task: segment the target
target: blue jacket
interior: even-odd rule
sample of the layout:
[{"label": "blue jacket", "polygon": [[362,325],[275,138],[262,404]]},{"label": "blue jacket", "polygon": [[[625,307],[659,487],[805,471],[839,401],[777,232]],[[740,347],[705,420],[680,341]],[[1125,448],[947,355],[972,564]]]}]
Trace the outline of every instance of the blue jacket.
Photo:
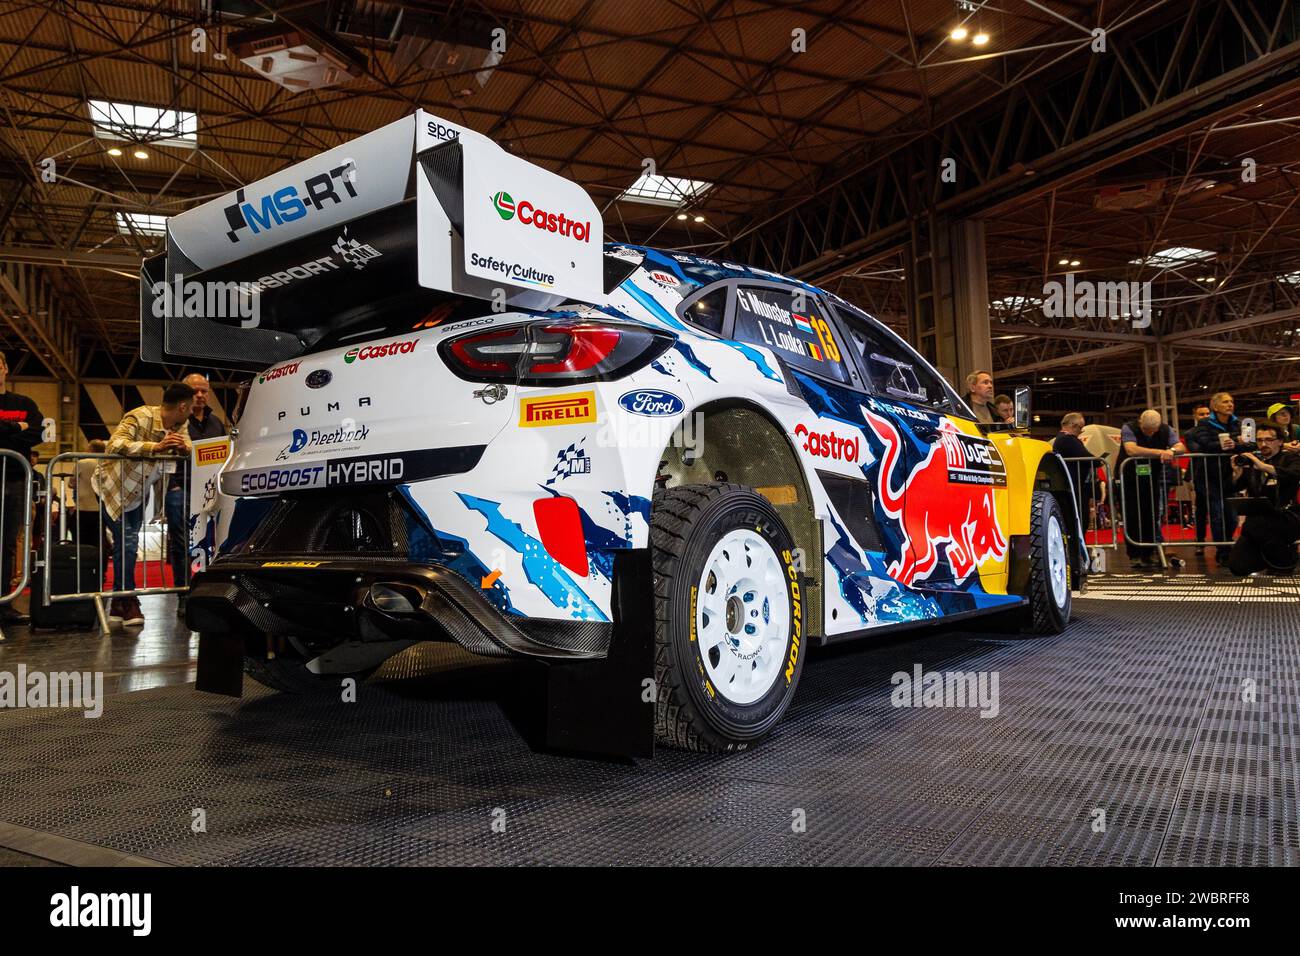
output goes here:
[{"label": "blue jacket", "polygon": [[1240,441],[1240,421],[1235,415],[1231,416],[1226,425],[1218,421],[1217,413],[1213,413],[1192,429],[1187,435],[1188,451],[1195,452],[1217,454],[1223,451],[1219,438],[1219,434],[1228,434],[1235,440]]}]

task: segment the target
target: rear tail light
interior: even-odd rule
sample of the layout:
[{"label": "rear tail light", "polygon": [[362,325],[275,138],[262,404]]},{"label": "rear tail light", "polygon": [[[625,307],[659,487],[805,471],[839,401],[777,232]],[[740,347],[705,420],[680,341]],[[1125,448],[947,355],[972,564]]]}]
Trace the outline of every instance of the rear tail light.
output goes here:
[{"label": "rear tail light", "polygon": [[473,381],[513,381],[524,385],[591,382],[622,377],[644,367],[664,352],[673,343],[670,335],[639,326],[616,323],[567,323],[547,320],[469,334],[445,342],[439,347],[444,360],[460,377]]}]

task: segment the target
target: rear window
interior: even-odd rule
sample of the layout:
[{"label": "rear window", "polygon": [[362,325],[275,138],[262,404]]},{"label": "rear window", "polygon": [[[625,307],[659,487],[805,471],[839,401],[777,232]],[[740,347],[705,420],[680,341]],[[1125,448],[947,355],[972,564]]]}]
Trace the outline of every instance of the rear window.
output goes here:
[{"label": "rear window", "polygon": [[736,290],[736,304],[733,336],[736,340],[771,348],[792,367],[842,383],[850,383],[847,359],[842,353],[833,328],[815,298],[810,294],[797,295],[799,290],[758,286],[739,286]]},{"label": "rear window", "polygon": [[690,305],[680,309],[680,317],[685,321],[699,328],[715,334],[721,334],[725,317],[728,289],[723,285],[695,299]]}]

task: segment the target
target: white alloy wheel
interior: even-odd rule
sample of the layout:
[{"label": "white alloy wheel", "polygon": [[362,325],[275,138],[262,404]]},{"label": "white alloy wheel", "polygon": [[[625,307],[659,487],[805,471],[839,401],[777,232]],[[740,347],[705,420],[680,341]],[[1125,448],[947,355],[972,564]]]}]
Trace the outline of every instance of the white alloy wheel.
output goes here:
[{"label": "white alloy wheel", "polygon": [[701,657],[709,679],[718,693],[735,704],[751,704],[764,696],[778,679],[785,661],[790,625],[785,569],[771,545],[763,537],[748,529],[734,529],[718,540],[705,563],[699,583],[695,623]]},{"label": "white alloy wheel", "polygon": [[1069,595],[1068,574],[1068,567],[1064,539],[1059,519],[1054,513],[1049,519],[1047,531],[1047,555],[1049,567],[1049,577],[1053,598],[1058,607],[1064,607]]}]

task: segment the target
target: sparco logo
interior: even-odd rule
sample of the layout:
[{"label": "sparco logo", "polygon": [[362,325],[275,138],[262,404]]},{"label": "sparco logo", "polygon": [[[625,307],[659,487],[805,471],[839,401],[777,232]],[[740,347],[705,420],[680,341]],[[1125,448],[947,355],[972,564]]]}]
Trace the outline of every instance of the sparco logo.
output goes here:
[{"label": "sparco logo", "polygon": [[351,349],[343,355],[345,363],[350,364],[354,361],[381,358],[401,354],[407,354],[413,351],[419,339],[394,342],[382,345],[359,347]]},{"label": "sparco logo", "polygon": [[527,200],[516,202],[510,194],[504,191],[499,191],[490,197],[493,205],[501,219],[507,221],[517,218],[520,223],[544,231],[561,235],[584,243],[589,242],[590,232],[590,220],[580,221],[569,218],[565,214],[551,212],[536,208],[532,203]]},{"label": "sparco logo", "polygon": [[260,384],[280,378],[296,374],[300,366],[300,362],[294,362],[274,368],[273,368],[259,375],[258,382]]},{"label": "sparco logo", "polygon": [[[246,189],[242,188],[237,191],[233,203],[224,209],[229,228],[227,235],[231,242],[240,242],[242,229],[249,228],[254,235],[303,218],[313,209],[318,210],[324,208],[326,201],[336,205],[357,197],[355,165],[348,162],[304,180],[300,188],[296,186],[286,186],[252,200],[246,199]],[[336,189],[336,179],[343,193]]]}]

